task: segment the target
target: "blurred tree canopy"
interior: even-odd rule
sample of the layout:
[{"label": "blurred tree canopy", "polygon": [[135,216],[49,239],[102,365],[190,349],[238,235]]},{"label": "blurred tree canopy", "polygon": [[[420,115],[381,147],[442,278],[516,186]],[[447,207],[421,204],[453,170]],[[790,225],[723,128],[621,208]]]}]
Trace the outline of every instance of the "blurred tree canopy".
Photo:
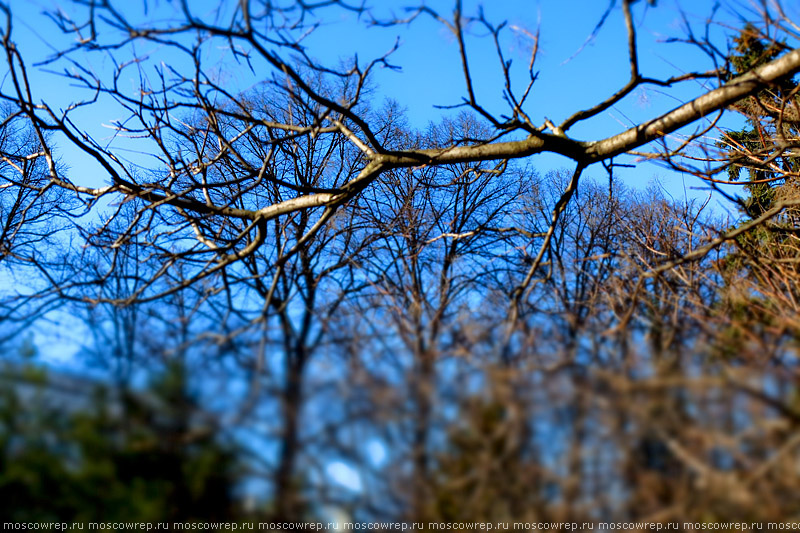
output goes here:
[{"label": "blurred tree canopy", "polygon": [[[0,513],[15,521],[369,520],[444,521],[792,521],[800,511],[800,297],[798,191],[800,33],[791,7],[777,2],[727,6],[734,18],[718,21],[715,7],[700,25],[684,16],[664,44],[675,68],[666,72],[639,58],[652,43],[644,21],[670,7],[628,0],[611,1],[580,50],[614,25],[623,77],[616,85],[559,80],[565,96],[577,84],[582,98],[540,99],[542,31],[495,19],[495,9],[455,0],[452,13],[426,3],[404,11],[344,1],[139,2],[67,1],[34,20],[53,31],[45,59],[27,49],[27,10],[0,2],[6,75],[0,85],[0,335],[8,348],[0,401]],[[315,55],[314,36],[335,27],[344,43],[353,23],[421,38],[446,32],[462,98],[424,127],[413,127],[401,102],[382,100],[376,70],[394,67],[395,51],[326,64]],[[638,189],[622,183],[619,175],[645,160],[697,178],[710,195],[672,195],[657,181]],[[101,375],[102,379],[71,378],[46,356],[17,357],[38,346],[55,352],[68,334],[80,340],[70,363]],[[675,108],[637,106],[636,121],[612,131],[603,119],[648,91],[681,100]],[[455,85],[438,71],[412,88]],[[540,155],[559,155],[571,168],[547,169]],[[495,100],[483,88],[491,81],[498,87]],[[57,95],[51,76],[70,90]]]}]

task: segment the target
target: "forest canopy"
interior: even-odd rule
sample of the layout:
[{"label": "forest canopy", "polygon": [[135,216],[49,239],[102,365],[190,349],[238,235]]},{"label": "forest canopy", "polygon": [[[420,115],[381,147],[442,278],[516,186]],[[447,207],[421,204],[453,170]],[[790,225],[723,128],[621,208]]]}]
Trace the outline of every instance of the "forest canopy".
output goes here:
[{"label": "forest canopy", "polygon": [[[491,6],[462,1],[409,5],[341,1],[133,2],[74,0],[32,8],[0,3],[5,71],[0,87],[0,338],[6,348],[0,404],[0,500],[13,520],[333,520],[591,522],[599,520],[788,521],[800,512],[797,355],[800,349],[799,134],[800,11],[777,2],[694,5],[692,14],[666,2],[625,0],[540,7],[538,22],[524,2]],[[80,338],[77,350],[63,344],[67,329]]]}]

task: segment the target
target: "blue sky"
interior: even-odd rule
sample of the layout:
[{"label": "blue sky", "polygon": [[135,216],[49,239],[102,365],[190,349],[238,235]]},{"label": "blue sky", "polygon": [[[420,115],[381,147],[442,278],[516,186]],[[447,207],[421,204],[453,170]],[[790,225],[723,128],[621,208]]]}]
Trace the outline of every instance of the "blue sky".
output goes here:
[{"label": "blue sky", "polygon": [[[557,124],[573,113],[603,100],[624,84],[629,77],[625,29],[620,5],[615,5],[602,28],[587,42],[610,3],[605,1],[585,0],[510,0],[485,5],[485,15],[492,23],[509,22],[502,43],[503,54],[513,61],[517,94],[527,84],[527,66],[535,32],[540,31],[539,54],[534,69],[539,74],[526,110],[538,125],[547,117]],[[373,80],[375,107],[387,99],[395,100],[405,110],[410,126],[421,129],[452,112],[434,106],[457,104],[466,93],[456,41],[444,25],[424,15],[411,24],[388,27],[368,27],[366,17],[345,11],[325,11],[319,28],[304,40],[310,54],[324,64],[350,62],[356,53],[361,64],[384,54],[399,41],[400,47],[389,59],[400,70],[378,69]],[[665,78],[688,71],[709,69],[712,65],[694,46],[663,42],[670,37],[686,37],[685,21],[701,36],[714,3],[707,0],[684,2],[661,0],[655,8],[642,1],[634,4],[642,75]],[[704,83],[697,80],[671,89],[641,88],[615,106],[569,131],[571,135],[582,140],[601,139],[665,112],[704,92]],[[62,5],[56,0],[12,1],[16,27],[14,37],[30,66],[73,42],[73,37],[63,35],[40,12]],[[478,100],[497,115],[505,111],[501,73],[493,43],[475,23],[468,28],[467,47]],[[125,112],[106,98],[74,115],[79,125],[104,144],[112,141],[121,156],[148,166],[154,162],[142,141],[115,138],[110,125],[126,118]],[[695,178],[678,175],[648,162],[635,167],[617,169],[617,178],[634,187],[645,188],[656,176],[672,196],[704,196],[703,183]],[[29,69],[37,97],[62,107],[89,96],[62,75],[65,63]],[[208,51],[209,64],[235,93],[258,85],[263,72],[249,72],[244,65],[231,61],[229,51],[219,46]],[[55,139],[74,182],[100,187],[109,181],[96,164],[61,140]],[[726,49],[726,29],[740,25],[737,13],[747,13],[747,3],[727,3],[717,13],[709,34],[720,49]],[[136,52],[150,56],[153,64],[165,63],[180,68],[181,57],[163,47],[143,45]],[[529,160],[541,174],[550,170],[574,165],[569,160],[543,153]],[[151,3],[148,17],[163,19],[180,18],[175,3]],[[376,2],[375,17],[408,16],[402,2]],[[87,67],[106,76],[113,65],[106,56],[85,57]],[[199,1],[190,4],[196,15],[209,17],[218,3]],[[453,2],[439,0],[427,3],[446,17],[452,13]],[[464,15],[476,15],[479,2],[464,1]],[[605,179],[604,170],[598,164],[586,173],[590,178]],[[61,354],[71,341],[64,339]],[[622,163],[632,163],[632,158],[620,158]]]},{"label": "blue sky", "polygon": [[[514,61],[518,93],[527,84],[526,66],[533,41],[530,36],[540,29],[539,55],[534,69],[539,73],[527,110],[538,125],[547,117],[557,124],[574,112],[602,101],[625,83],[629,76],[625,33],[620,5],[615,7],[594,39],[586,41],[609,5],[605,0],[506,0],[486,6],[486,18],[497,23],[509,20],[502,46],[506,58]],[[364,19],[344,11],[326,22],[305,41],[311,55],[328,64],[347,61],[357,52],[362,63],[387,51],[399,40],[400,48],[389,60],[402,70],[381,69],[374,75],[375,100],[394,99],[406,110],[410,125],[420,129],[448,114],[434,106],[457,104],[466,91],[456,41],[443,25],[426,16],[409,25],[386,28],[365,28]],[[663,0],[654,8],[641,1],[635,7],[642,74],[665,78],[693,70],[708,70],[712,65],[696,49],[688,45],[663,43],[669,37],[685,37],[683,8],[686,20],[702,35],[713,4],[706,0],[679,3]],[[571,130],[572,135],[583,140],[601,139],[674,108],[705,91],[703,82],[690,82],[676,89],[641,88],[619,104]],[[71,42],[39,13],[59,4],[49,0],[11,1],[17,20],[15,38],[30,63],[45,59],[55,49]],[[489,110],[504,112],[500,72],[493,44],[472,26],[466,45],[478,98]],[[75,88],[53,66],[30,72],[39,97],[63,106],[86,97],[86,93]],[[649,163],[618,171],[625,182],[634,187],[644,187],[658,175],[671,195],[682,195],[685,187],[703,186],[696,178],[684,178]],[[125,118],[124,112],[105,100],[78,115],[81,125],[99,139],[112,139],[113,131],[106,126]],[[53,361],[71,360],[85,331],[64,316],[52,316],[63,324],[44,335],[52,343],[54,333],[61,336],[58,347],[43,354]],[[61,142],[63,160],[70,167],[72,181],[94,186],[105,184],[106,178],[93,163]],[[217,50],[216,66],[235,88],[243,91],[259,82],[259,78],[230,60],[225,50]],[[326,474],[348,489],[358,491],[363,485],[347,462],[333,461],[326,466]],[[711,35],[720,49],[726,49],[725,26],[737,24],[733,10],[723,7],[717,19],[722,25],[710,27]],[[532,158],[532,165],[541,172],[573,165],[565,159],[546,154]],[[404,15],[401,2],[376,2],[376,16]],[[181,60],[156,47],[149,51],[157,61]],[[110,62],[94,57],[88,64],[99,72],[110,67]],[[445,16],[452,12],[452,2],[429,2]],[[158,16],[174,16],[173,6],[155,3]],[[376,459],[387,453],[378,442],[372,442],[369,454]],[[209,12],[215,3],[191,2],[197,13]],[[136,148],[126,156],[146,164],[149,159]],[[464,14],[475,15],[477,2],[465,2]],[[605,177],[601,166],[594,167],[587,175],[600,179]],[[121,149],[137,146],[126,141],[118,144]]]},{"label": "blue sky", "polygon": [[[509,0],[485,6],[485,15],[492,23],[509,22],[501,45],[506,58],[512,60],[517,94],[527,85],[527,66],[535,32],[540,31],[539,54],[534,68],[539,74],[526,110],[538,125],[547,117],[558,123],[574,112],[600,102],[625,83],[629,76],[625,32],[620,5],[616,5],[595,37],[587,41],[609,5],[606,1],[582,0]],[[320,27],[304,41],[311,55],[324,64],[349,63],[356,53],[361,64],[380,56],[399,42],[399,48],[389,59],[400,70],[378,69],[373,80],[375,107],[387,99],[395,100],[405,109],[410,126],[421,129],[454,111],[437,110],[435,106],[457,104],[466,93],[456,40],[443,24],[423,15],[411,24],[388,27],[368,27],[366,17],[345,11],[326,11]],[[692,46],[663,43],[667,37],[684,37],[684,18],[701,34],[713,3],[706,0],[681,3],[663,0],[654,9],[639,1],[634,7],[640,46],[641,72],[650,77],[667,77],[695,69],[706,70],[712,65]],[[650,119],[704,92],[703,82],[690,82],[676,89],[643,88],[593,119],[575,126],[570,133],[578,139],[591,140],[613,135],[642,120]],[[30,66],[73,42],[72,36],[64,36],[40,12],[62,5],[56,0],[15,1],[11,2],[15,18],[15,38]],[[468,27],[467,48],[477,96],[483,106],[499,115],[507,110],[502,99],[503,83],[494,44],[476,24]],[[145,143],[115,138],[110,125],[125,118],[125,111],[103,98],[75,115],[76,121],[102,143],[112,142],[121,156],[145,165],[153,164]],[[37,97],[62,108],[89,95],[61,74],[69,65],[59,63],[29,70]],[[632,169],[618,169],[618,176],[631,186],[643,188],[657,175],[671,195],[681,196],[685,187],[703,186],[696,178],[680,176],[648,163]],[[230,59],[228,51],[219,46],[209,51],[209,64],[235,90],[245,91],[261,82],[260,71],[253,73]],[[63,140],[55,139],[74,182],[100,187],[109,181],[98,166]],[[63,337],[52,357],[69,360],[84,336],[80,327],[54,327]],[[163,62],[178,67],[185,59],[162,47],[144,45],[136,52],[149,55],[154,65]],[[543,153],[530,161],[540,173],[574,164],[558,156]],[[376,18],[406,17],[408,13],[401,2],[374,2]],[[173,3],[154,3],[148,16],[162,19],[179,18],[180,13]],[[85,66],[106,76],[114,64],[105,56],[86,57]],[[190,2],[196,15],[207,17],[213,15],[217,2]],[[453,2],[436,0],[427,4],[444,16],[452,15]],[[725,49],[724,26],[710,27],[717,45]],[[722,7],[716,19],[723,24],[736,22],[731,10]],[[464,15],[477,15],[479,2],[464,1]],[[600,180],[606,176],[599,164],[586,174]],[[53,317],[63,326],[71,321],[68,316]],[[704,194],[693,190],[690,195]]]},{"label": "blue sky", "polygon": [[[485,15],[492,23],[509,22],[502,45],[505,56],[513,61],[517,93],[521,92],[527,82],[527,63],[533,42],[530,36],[540,31],[539,53],[535,67],[539,75],[526,109],[538,125],[547,117],[558,123],[574,112],[601,101],[625,83],[629,77],[625,35],[621,7],[617,4],[594,39],[586,41],[610,4],[602,0],[509,0],[485,5]],[[444,25],[424,15],[409,25],[367,28],[366,17],[345,11],[324,11],[322,25],[304,41],[311,55],[324,64],[335,65],[340,61],[349,62],[356,53],[361,64],[390,50],[396,41],[401,46],[389,59],[402,70],[379,69],[373,79],[376,104],[389,97],[405,108],[411,126],[421,128],[449,113],[433,106],[457,104],[466,93],[456,41]],[[706,70],[712,66],[693,46],[663,43],[668,37],[685,37],[684,17],[700,35],[714,3],[707,0],[687,1],[661,0],[654,8],[642,1],[633,6],[640,46],[641,72],[650,77],[667,77],[695,69]],[[584,141],[606,137],[679,105],[704,91],[702,82],[689,82],[678,88],[663,90],[651,87],[639,89],[621,103],[571,130],[571,135]],[[39,14],[62,4],[56,0],[12,1],[16,20],[15,38],[28,58],[44,59],[55,49],[72,42],[72,38],[59,35],[53,23]],[[468,30],[467,48],[477,95],[482,104],[499,115],[507,109],[502,99],[503,86],[494,45],[474,23]],[[63,64],[33,74],[41,98],[67,105],[87,95],[58,74]],[[99,139],[111,139],[113,131],[106,127],[125,116],[109,102],[103,102],[78,115],[83,126]],[[230,85],[243,91],[259,82],[259,71],[251,75],[244,66],[233,63],[225,50],[219,49],[219,56],[211,59]],[[710,33],[719,47],[725,50],[724,27],[737,24],[735,13],[745,12],[747,4],[728,3],[718,11]],[[85,184],[101,185],[105,178],[81,155],[70,151],[64,142],[64,159]],[[635,186],[645,185],[654,175],[666,173],[650,164],[631,170],[622,170],[625,180]],[[407,17],[404,1],[374,2],[376,18]],[[563,158],[544,154],[532,160],[540,171],[573,165]],[[176,4],[153,3],[148,16],[165,19],[180,17]],[[218,2],[198,1],[189,3],[196,14],[207,18],[214,13]],[[138,50],[167,63],[181,60],[161,47]],[[426,3],[447,18],[452,12],[453,2],[438,0]],[[96,72],[108,71],[112,64],[95,56],[86,60]],[[475,15],[481,2],[465,1],[464,15]]]}]

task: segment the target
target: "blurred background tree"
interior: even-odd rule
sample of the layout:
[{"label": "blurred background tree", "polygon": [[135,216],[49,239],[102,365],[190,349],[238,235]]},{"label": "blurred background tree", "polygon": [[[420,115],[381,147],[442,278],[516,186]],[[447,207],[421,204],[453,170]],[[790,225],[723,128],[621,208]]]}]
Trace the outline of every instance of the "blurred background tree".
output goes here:
[{"label": "blurred background tree", "polygon": [[0,512],[7,521],[152,521],[231,520],[241,515],[241,507],[235,503],[234,494],[240,473],[235,448],[229,443],[220,442],[214,431],[198,425],[196,406],[188,390],[184,370],[176,364],[142,390],[119,390],[106,385],[26,367],[4,365],[0,410]]}]

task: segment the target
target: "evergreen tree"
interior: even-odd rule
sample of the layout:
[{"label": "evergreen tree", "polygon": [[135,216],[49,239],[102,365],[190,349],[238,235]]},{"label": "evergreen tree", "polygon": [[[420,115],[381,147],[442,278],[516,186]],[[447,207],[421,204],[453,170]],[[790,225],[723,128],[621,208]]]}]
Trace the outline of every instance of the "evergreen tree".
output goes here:
[{"label": "evergreen tree", "polygon": [[236,459],[232,447],[220,443],[213,432],[196,427],[192,419],[196,412],[194,400],[186,388],[186,377],[181,366],[171,368],[151,384],[148,390],[140,392],[117,392],[99,384],[89,398],[57,390],[51,377],[30,368],[4,384],[0,401],[0,514],[8,520],[25,521],[135,521],[225,520],[235,518],[232,494],[235,484]]}]

